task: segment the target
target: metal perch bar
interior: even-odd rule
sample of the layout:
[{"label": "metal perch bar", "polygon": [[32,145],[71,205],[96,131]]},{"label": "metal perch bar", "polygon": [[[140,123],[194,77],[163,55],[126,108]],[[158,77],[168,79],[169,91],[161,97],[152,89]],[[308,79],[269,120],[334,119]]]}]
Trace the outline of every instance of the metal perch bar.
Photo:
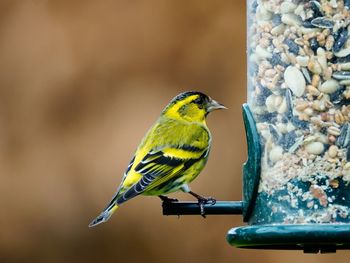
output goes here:
[{"label": "metal perch bar", "polygon": [[[205,215],[237,215],[243,213],[243,201],[218,201],[214,204],[204,204],[204,209]],[[163,215],[201,215],[201,211],[198,202],[193,202],[185,201],[183,202],[163,202],[162,206],[163,208]]]}]

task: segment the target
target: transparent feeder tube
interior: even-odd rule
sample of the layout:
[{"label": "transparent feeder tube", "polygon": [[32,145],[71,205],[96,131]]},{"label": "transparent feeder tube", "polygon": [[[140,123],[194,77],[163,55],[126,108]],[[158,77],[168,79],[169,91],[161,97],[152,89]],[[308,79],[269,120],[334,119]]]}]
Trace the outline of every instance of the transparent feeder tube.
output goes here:
[{"label": "transparent feeder tube", "polygon": [[247,0],[248,12],[248,103],[255,119],[260,138],[262,149],[261,178],[256,206],[264,209],[255,209],[250,223],[254,224],[277,223],[350,223],[350,101],[350,42],[349,37],[350,11],[350,0],[321,0],[317,1],[287,0]]}]

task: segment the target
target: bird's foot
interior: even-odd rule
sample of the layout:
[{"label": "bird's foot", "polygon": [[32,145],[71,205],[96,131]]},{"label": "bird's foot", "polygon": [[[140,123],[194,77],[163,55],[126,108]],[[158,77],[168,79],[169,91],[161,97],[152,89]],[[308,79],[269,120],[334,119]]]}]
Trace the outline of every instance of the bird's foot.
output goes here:
[{"label": "bird's foot", "polygon": [[204,206],[205,204],[209,204],[213,205],[217,202],[216,201],[214,198],[210,197],[204,197],[198,194],[191,191],[187,192],[196,198],[197,198],[199,207],[200,207],[201,216],[204,218],[206,218],[205,212],[204,210]]},{"label": "bird's foot", "polygon": [[174,202],[178,202],[179,200],[175,198],[170,198],[166,196],[162,195],[157,196],[164,202],[170,202],[168,203]]},{"label": "bird's foot", "polygon": [[205,204],[215,205],[216,201],[217,200],[211,197],[206,197],[208,198],[200,196],[198,198],[198,204],[200,208],[200,213],[203,218],[206,218],[204,207]]}]

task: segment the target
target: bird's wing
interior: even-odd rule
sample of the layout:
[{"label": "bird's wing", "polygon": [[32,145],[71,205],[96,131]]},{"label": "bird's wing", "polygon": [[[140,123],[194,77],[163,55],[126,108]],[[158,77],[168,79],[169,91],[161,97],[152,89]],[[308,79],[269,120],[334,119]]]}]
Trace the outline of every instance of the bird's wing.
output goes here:
[{"label": "bird's wing", "polygon": [[125,172],[124,173],[123,177],[120,184],[117,189],[113,197],[104,210],[108,209],[108,208],[113,206],[118,198],[119,194],[123,187],[124,182],[127,177],[130,170],[134,163],[135,159],[136,156],[134,156],[130,162]]},{"label": "bird's wing", "polygon": [[124,173],[123,177],[119,186],[116,192],[115,197],[118,195],[121,189],[128,174],[131,169],[132,165],[133,166],[136,156],[135,154],[134,156],[127,167],[127,168]]},{"label": "bird's wing", "polygon": [[178,145],[176,146],[169,146],[158,149],[154,149],[148,152],[140,162],[135,167],[133,172],[142,175],[141,179],[117,198],[117,203],[120,204],[146,191],[150,190],[171,179],[182,173],[190,167],[196,162],[204,157],[206,157],[209,151],[209,146],[201,148],[189,145]]}]

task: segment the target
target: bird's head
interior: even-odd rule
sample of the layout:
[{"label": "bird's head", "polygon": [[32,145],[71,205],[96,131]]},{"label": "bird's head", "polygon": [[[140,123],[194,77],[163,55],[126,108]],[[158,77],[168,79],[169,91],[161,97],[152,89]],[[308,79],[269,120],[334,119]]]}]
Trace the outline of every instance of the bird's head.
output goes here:
[{"label": "bird's head", "polygon": [[182,119],[188,121],[204,122],[207,115],[211,112],[218,109],[227,109],[225,106],[212,99],[208,96],[200,92],[190,91],[189,92],[185,92],[178,95],[169,103],[162,113],[162,115],[172,118],[178,119]]}]

